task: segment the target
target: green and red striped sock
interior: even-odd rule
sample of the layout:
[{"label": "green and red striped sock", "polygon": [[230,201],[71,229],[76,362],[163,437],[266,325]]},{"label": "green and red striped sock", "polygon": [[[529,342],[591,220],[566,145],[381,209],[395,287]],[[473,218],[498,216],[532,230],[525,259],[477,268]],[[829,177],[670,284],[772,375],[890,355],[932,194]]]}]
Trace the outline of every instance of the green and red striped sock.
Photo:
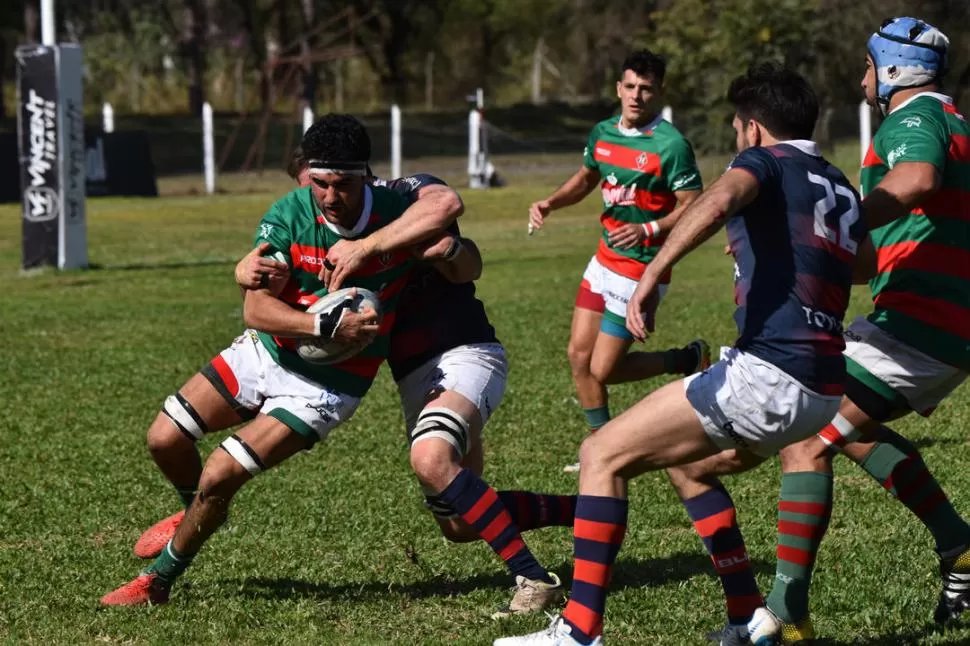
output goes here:
[{"label": "green and red striped sock", "polygon": [[809,614],[808,599],[813,567],[820,543],[826,531],[831,514],[833,483],[831,473],[799,472],[783,474],[779,504],[776,578],[766,601],[767,607],[786,623],[795,624],[805,619]]},{"label": "green and red striped sock", "polygon": [[917,448],[904,438],[890,430],[886,435],[886,441],[878,442],[860,466],[909,509],[928,529],[934,537],[939,552],[946,552],[970,543],[970,527],[956,511],[940,486],[927,468]]}]

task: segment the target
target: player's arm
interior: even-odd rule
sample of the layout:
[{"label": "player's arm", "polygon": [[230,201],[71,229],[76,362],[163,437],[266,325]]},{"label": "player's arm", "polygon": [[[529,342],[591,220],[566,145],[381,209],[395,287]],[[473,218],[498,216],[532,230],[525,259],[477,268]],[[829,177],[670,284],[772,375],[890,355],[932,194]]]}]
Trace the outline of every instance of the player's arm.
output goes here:
[{"label": "player's arm", "polygon": [[423,175],[414,177],[420,184],[405,197],[413,202],[400,217],[362,239],[353,241],[343,240],[328,251],[328,260],[335,268],[331,270],[325,266],[321,271],[321,278],[331,290],[339,289],[347,277],[358,271],[368,258],[384,253],[407,248],[443,231],[463,213],[464,205],[457,192],[432,176]]},{"label": "player's arm", "polygon": [[447,232],[411,248],[416,258],[424,262],[428,262],[448,280],[454,283],[463,283],[475,281],[481,276],[483,265],[482,257],[477,246],[471,239],[462,237],[451,232]]},{"label": "player's arm", "polygon": [[286,337],[318,337],[331,338],[349,342],[356,341],[373,336],[379,329],[377,313],[372,309],[367,309],[357,313],[349,310],[353,299],[350,295],[343,304],[327,312],[309,313],[298,310],[281,301],[269,288],[245,291],[243,314],[245,324],[249,327],[275,336]]},{"label": "player's arm", "polygon": [[645,272],[655,279],[664,274],[685,255],[715,234],[730,217],[757,197],[759,187],[758,180],[750,173],[741,169],[730,169],[706,191],[699,196],[682,214],[655,258],[647,266]]},{"label": "player's arm", "polygon": [[417,191],[415,201],[400,217],[374,232],[360,242],[368,256],[404,249],[444,230],[464,212],[463,202],[455,190],[444,184],[429,184],[420,187]]},{"label": "player's arm", "polygon": [[757,197],[759,189],[758,178],[746,170],[735,168],[729,170],[704,192],[688,207],[672,230],[655,258],[648,264],[628,305],[627,316],[627,327],[637,340],[645,339],[649,330],[643,316],[644,307],[649,298],[655,298],[656,290],[660,277],[685,255],[715,234],[729,218]]},{"label": "player's arm", "polygon": [[665,217],[643,224],[631,224],[623,225],[608,233],[609,246],[622,249],[627,249],[643,244],[649,239],[664,235],[672,230],[688,206],[694,202],[701,194],[701,189],[678,191],[673,194],[677,200],[675,209]]},{"label": "player's arm", "polygon": [[880,182],[862,201],[867,223],[870,229],[878,228],[907,215],[919,205],[929,199],[939,188],[941,181],[941,175],[938,169],[933,163],[916,161],[897,163],[883,178]]},{"label": "player's arm", "polygon": [[601,175],[598,169],[584,165],[571,177],[547,198],[531,204],[529,213],[530,219],[530,229],[540,229],[544,221],[552,211],[578,203],[593,191],[600,183]]}]

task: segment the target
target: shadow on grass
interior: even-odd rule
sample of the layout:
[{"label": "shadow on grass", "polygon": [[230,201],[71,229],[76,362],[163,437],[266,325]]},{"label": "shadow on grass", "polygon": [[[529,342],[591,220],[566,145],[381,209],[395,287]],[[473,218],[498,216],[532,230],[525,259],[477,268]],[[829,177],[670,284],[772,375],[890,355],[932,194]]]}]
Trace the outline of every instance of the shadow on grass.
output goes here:
[{"label": "shadow on grass", "polygon": [[943,438],[927,436],[923,437],[913,438],[909,441],[916,447],[921,449],[931,447],[937,445],[943,446],[952,445],[964,445],[968,441],[964,438]]},{"label": "shadow on grass", "polygon": [[234,265],[238,262],[239,258],[225,258],[221,259],[189,260],[181,261],[146,263],[114,264],[107,264],[93,263],[88,266],[88,270],[101,271],[132,271],[166,269],[192,268],[197,267]]},{"label": "shadow on grass", "polygon": [[[285,578],[248,578],[241,580],[239,595],[273,599],[307,598],[320,599],[349,596],[357,598],[375,597],[391,593],[402,594],[415,599],[430,597],[446,597],[464,594],[484,588],[510,588],[512,577],[506,572],[497,571],[493,573],[474,575],[463,579],[453,578],[446,575],[435,575],[417,582],[399,585],[385,582],[373,582],[333,584]],[[709,556],[701,553],[680,553],[663,558],[646,560],[621,559],[615,568],[610,589],[614,591],[629,588],[654,587],[700,575],[714,575]],[[572,561],[558,563],[550,569],[561,574],[568,588],[571,576]],[[757,573],[770,571],[774,568],[763,562],[754,561],[753,566]],[[225,581],[236,586],[238,581]]]}]

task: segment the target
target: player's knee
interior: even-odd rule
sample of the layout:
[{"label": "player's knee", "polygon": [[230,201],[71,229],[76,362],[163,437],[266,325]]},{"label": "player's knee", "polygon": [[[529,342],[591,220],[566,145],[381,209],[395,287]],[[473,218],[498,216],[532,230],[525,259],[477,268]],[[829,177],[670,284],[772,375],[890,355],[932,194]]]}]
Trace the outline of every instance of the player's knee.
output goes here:
[{"label": "player's knee", "polygon": [[831,454],[827,446],[817,437],[813,436],[805,440],[787,446],[780,450],[779,457],[783,471],[788,472],[813,471],[827,471],[831,462]]},{"label": "player's knee", "polygon": [[218,449],[211,454],[205,465],[199,484],[200,498],[224,501],[226,505],[243,484],[257,474],[264,468],[255,453],[240,439],[234,435],[223,442]]},{"label": "player's knee", "polygon": [[430,439],[412,444],[410,455],[410,464],[415,474],[422,483],[439,491],[445,488],[454,478],[460,469],[458,457],[456,452],[451,444],[441,440],[434,441]]},{"label": "player's knee", "polygon": [[568,359],[573,375],[588,376],[590,373],[590,365],[592,354],[590,350],[571,341],[568,346],[567,353]]},{"label": "player's knee", "polygon": [[603,360],[598,361],[594,359],[590,365],[590,374],[598,383],[606,384],[610,382],[613,373],[616,367],[612,362],[602,361]]},{"label": "player's knee", "polygon": [[419,469],[428,469],[433,472],[445,466],[459,463],[462,458],[468,454],[470,442],[470,422],[451,409],[442,407],[430,407],[423,410],[419,416],[414,427],[408,434],[411,451],[412,466],[420,477]]},{"label": "player's knee", "polygon": [[172,425],[164,415],[159,415],[155,422],[150,426],[146,435],[147,448],[153,457],[163,456],[183,448],[194,443]]},{"label": "player's knee", "polygon": [[166,398],[161,411],[162,415],[168,418],[174,428],[187,440],[193,442],[200,440],[208,430],[206,423],[190,402],[179,392]]},{"label": "player's knee", "polygon": [[580,446],[579,455],[581,470],[592,473],[615,473],[622,465],[614,464],[606,443],[602,441],[595,432],[586,438]]}]

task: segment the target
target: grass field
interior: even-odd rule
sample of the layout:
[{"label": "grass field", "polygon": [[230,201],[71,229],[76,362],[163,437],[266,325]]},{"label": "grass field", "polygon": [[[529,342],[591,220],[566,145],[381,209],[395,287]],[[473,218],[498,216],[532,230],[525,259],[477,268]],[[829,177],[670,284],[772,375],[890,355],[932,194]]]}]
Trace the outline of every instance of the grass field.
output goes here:
[{"label": "grass field", "polygon": [[[247,248],[259,217],[274,197],[271,193],[145,200],[92,200],[88,205],[91,271],[19,276],[19,208],[0,207],[0,334],[4,369],[0,373],[0,639],[3,643],[130,644],[486,644],[496,637],[540,628],[546,620],[534,617],[495,623],[487,616],[510,595],[505,570],[484,544],[452,545],[440,538],[409,472],[397,396],[385,370],[354,418],[322,445],[251,482],[239,495],[227,526],[216,534],[181,581],[167,607],[99,610],[98,598],[134,576],[142,565],[130,552],[142,529],[178,508],[177,496],[156,472],[144,447],[144,433],[163,400],[242,330],[240,300],[232,279],[232,263]],[[540,236],[525,237],[526,206],[550,188],[540,185],[466,193],[463,230],[479,243],[486,261],[479,292],[510,355],[511,373],[505,400],[486,430],[488,480],[497,487],[574,493],[577,480],[561,473],[585,433],[564,358],[572,301],[596,234],[595,201],[554,215]],[[837,463],[836,505],[813,591],[813,614],[824,644],[970,644],[970,628],[933,635],[928,623],[939,589],[929,533],[854,465]],[[618,560],[605,633],[612,644],[702,644],[704,632],[720,627],[724,619],[720,590],[705,553],[663,475],[649,475],[633,483],[628,540]],[[703,334],[714,346],[732,341],[731,269],[718,237],[679,265],[650,347],[666,348]],[[931,422],[907,419],[896,426],[916,442],[959,508],[970,510],[969,395],[965,387],[938,409]],[[766,590],[774,574],[775,503],[779,484],[776,462],[729,481],[760,582]],[[571,532],[556,527],[525,535],[540,560],[566,578],[571,574]],[[614,388],[613,409],[618,412],[661,381]],[[867,295],[863,289],[854,296],[852,315],[865,310]],[[200,444],[206,453],[218,444],[215,436]]]}]

